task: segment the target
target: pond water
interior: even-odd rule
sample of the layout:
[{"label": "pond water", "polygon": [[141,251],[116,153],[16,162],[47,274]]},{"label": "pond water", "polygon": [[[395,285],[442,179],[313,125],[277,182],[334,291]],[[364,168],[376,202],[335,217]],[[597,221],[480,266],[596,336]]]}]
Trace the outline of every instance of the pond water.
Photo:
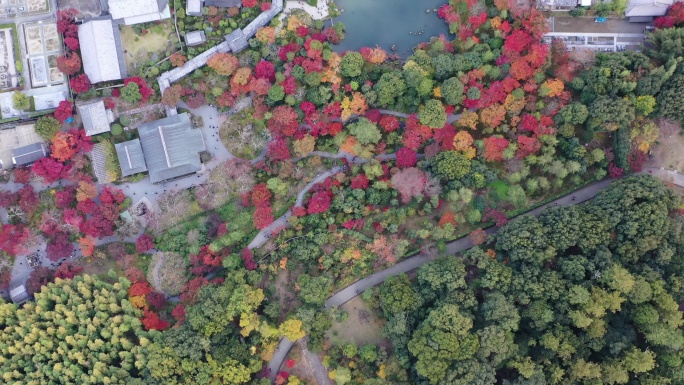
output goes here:
[{"label": "pond water", "polygon": [[333,20],[344,24],[346,28],[346,38],[336,47],[336,51],[357,50],[365,46],[372,47],[378,45],[390,53],[392,45],[396,45],[396,53],[405,58],[411,54],[412,48],[422,42],[429,41],[430,37],[442,34],[448,35],[448,25],[437,16],[436,10],[449,0],[336,0],[337,7],[343,11],[341,15]]}]

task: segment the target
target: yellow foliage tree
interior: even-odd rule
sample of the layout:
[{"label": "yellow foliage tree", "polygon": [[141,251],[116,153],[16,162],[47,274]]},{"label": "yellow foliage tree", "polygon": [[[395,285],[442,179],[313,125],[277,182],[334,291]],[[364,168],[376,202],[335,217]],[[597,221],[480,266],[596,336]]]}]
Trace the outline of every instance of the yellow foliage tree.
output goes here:
[{"label": "yellow foliage tree", "polygon": [[132,306],[138,309],[146,309],[148,305],[144,296],[135,296],[129,298],[129,302],[130,302]]},{"label": "yellow foliage tree", "polygon": [[306,134],[304,137],[298,140],[295,140],[293,145],[295,153],[299,156],[303,157],[313,151],[314,151],[316,139],[312,135]]},{"label": "yellow foliage tree", "polygon": [[462,114],[458,121],[456,122],[458,126],[466,128],[473,130],[476,128],[479,118],[477,113],[467,110],[462,113]]},{"label": "yellow foliage tree", "polygon": [[473,138],[468,132],[464,131],[459,131],[455,136],[453,142],[454,150],[456,151],[463,152],[467,150],[472,146],[473,142]]},{"label": "yellow foliage tree", "polygon": [[564,89],[564,84],[561,80],[553,78],[555,79],[548,79],[541,85],[539,95],[546,97],[555,97],[561,95]]},{"label": "yellow foliage tree", "polygon": [[302,338],[307,334],[302,329],[303,324],[301,320],[295,319],[289,319],[282,323],[279,328],[280,334],[291,341],[295,341]]},{"label": "yellow foliage tree", "polygon": [[257,30],[256,37],[261,43],[266,44],[271,44],[275,43],[275,30],[274,28],[269,26],[265,26]]}]

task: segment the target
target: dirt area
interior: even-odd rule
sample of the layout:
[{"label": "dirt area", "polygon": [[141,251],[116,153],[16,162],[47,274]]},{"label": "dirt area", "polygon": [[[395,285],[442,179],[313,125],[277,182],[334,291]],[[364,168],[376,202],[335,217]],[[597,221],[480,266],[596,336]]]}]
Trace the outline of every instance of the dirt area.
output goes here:
[{"label": "dirt area", "polygon": [[[309,384],[317,384],[313,375],[313,371],[302,358],[303,357],[301,348],[299,344],[294,344],[294,345],[288,354],[279,371],[286,371],[295,376],[299,379],[304,383]],[[286,363],[288,360],[292,360],[296,363],[291,368],[287,368]]]},{"label": "dirt area", "polygon": [[58,8],[62,10],[72,8],[77,10],[80,16],[84,17],[94,17],[99,16],[102,12],[102,7],[100,1],[90,0],[57,0]]},{"label": "dirt area", "polygon": [[331,328],[326,334],[326,338],[328,338],[336,345],[342,345],[351,342],[358,346],[362,346],[368,344],[372,344],[389,348],[390,342],[382,336],[382,322],[375,314],[373,310],[367,307],[361,298],[358,296],[353,299],[342,306],[341,309],[347,312],[348,316],[347,320],[343,322],[334,322]]},{"label": "dirt area", "polygon": [[295,293],[291,289],[289,283],[290,275],[290,271],[286,270],[280,270],[277,277],[275,284],[276,290],[276,294],[278,298],[281,311],[281,316],[288,313],[291,308],[299,305],[300,304]]},{"label": "dirt area", "polygon": [[682,131],[678,128],[666,127],[661,124],[659,126],[661,130],[660,134],[659,143],[653,146],[651,150],[651,155],[647,160],[646,165],[652,167],[663,167],[672,170],[676,170],[680,172],[684,172],[684,136],[682,136]]},{"label": "dirt area", "polygon": [[164,58],[167,50],[171,49],[173,44],[169,38],[174,33],[171,19],[168,19],[147,29],[147,33],[138,35],[132,27],[128,26],[120,26],[122,43],[127,70],[131,73],[140,65],[150,60],[158,61]]}]

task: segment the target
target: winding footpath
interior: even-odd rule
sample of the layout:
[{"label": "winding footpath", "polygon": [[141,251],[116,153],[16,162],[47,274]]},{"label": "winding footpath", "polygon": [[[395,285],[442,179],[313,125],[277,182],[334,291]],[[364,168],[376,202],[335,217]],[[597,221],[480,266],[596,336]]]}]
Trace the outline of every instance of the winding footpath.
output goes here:
[{"label": "winding footpath", "polygon": [[[403,273],[407,273],[417,269],[424,264],[434,260],[434,255],[419,253],[400,262],[395,265],[355,282],[334,294],[326,300],[324,308],[329,309],[343,305],[366,290],[383,283],[387,278]],[[588,201],[605,189],[612,183],[613,179],[606,179],[594,183],[516,217],[510,220],[514,221],[525,215],[531,215],[538,216],[545,208],[557,206],[568,206]],[[276,351],[268,364],[271,381],[274,381],[279,369],[295,342],[282,337]],[[652,175],[666,182],[684,187],[684,175],[670,170],[651,168],[646,168],[642,173]],[[468,237],[464,237],[447,244],[445,255],[455,255],[473,247],[472,241]],[[499,230],[495,226],[485,230],[489,234],[494,234]],[[314,368],[315,372],[321,368]]]}]

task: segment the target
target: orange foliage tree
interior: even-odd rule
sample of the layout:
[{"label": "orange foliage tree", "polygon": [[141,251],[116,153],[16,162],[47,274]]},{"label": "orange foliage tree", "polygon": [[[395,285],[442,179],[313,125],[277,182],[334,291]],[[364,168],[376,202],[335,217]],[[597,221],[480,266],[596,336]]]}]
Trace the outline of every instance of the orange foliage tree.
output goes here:
[{"label": "orange foliage tree", "polygon": [[98,194],[97,186],[93,183],[84,181],[80,181],[77,189],[76,196],[77,201],[80,202],[86,201],[86,200],[95,198]]},{"label": "orange foliage tree", "polygon": [[85,237],[81,238],[80,237],[79,242],[81,251],[84,256],[88,257],[92,255],[94,251],[95,245],[94,239],[88,236]]},{"label": "orange foliage tree", "polygon": [[232,75],[234,71],[238,68],[239,63],[237,57],[231,54],[227,53],[217,53],[210,57],[207,61],[207,65],[215,71],[218,75],[228,76]]}]

